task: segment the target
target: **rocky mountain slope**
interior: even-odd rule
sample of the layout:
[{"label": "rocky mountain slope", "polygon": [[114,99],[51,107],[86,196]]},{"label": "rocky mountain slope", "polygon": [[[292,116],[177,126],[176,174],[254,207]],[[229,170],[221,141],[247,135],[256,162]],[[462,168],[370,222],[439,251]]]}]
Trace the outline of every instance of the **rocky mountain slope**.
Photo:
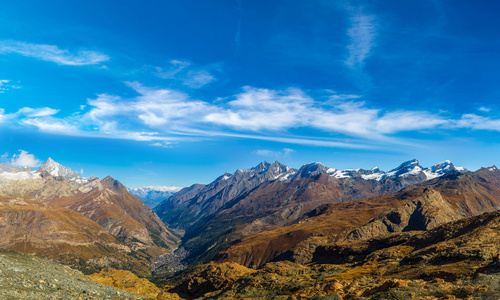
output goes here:
[{"label": "rocky mountain slope", "polygon": [[276,162],[271,164],[264,162],[251,169],[237,171],[233,174],[225,174],[206,186],[197,185],[182,190],[156,207],[156,211],[163,221],[172,226],[186,230],[182,245],[191,252],[187,259],[192,261],[210,257],[222,250],[235,241],[250,235],[279,228],[291,224],[304,214],[323,204],[348,201],[394,193],[407,186],[415,184],[453,172],[466,171],[462,168],[455,168],[451,162],[447,161],[428,168],[421,167],[416,159],[404,163],[389,172],[384,172],[377,168],[370,170],[339,170],[327,167],[319,163],[308,164],[296,170]]},{"label": "rocky mountain slope", "polygon": [[219,177],[208,185],[194,185],[188,188],[183,189],[156,207],[155,211],[161,218],[166,223],[175,228],[185,229],[199,226],[230,201],[251,190],[264,182],[274,180],[287,178],[297,171],[278,162],[271,163],[263,162],[251,169],[238,170],[233,174],[226,173]]},{"label": "rocky mountain slope", "polygon": [[164,248],[174,248],[178,238],[170,232],[161,221],[143,202],[132,196],[122,184],[108,176],[102,180],[96,179],[80,187],[75,195],[55,198],[49,201],[49,204],[68,208],[77,212],[96,222],[106,229],[112,234],[122,239],[135,251],[141,250],[151,255],[155,256],[164,253]]},{"label": "rocky mountain slope", "polygon": [[193,271],[178,278],[176,285],[169,291],[177,293],[185,299],[219,299],[223,298],[242,299],[255,298],[266,299],[497,299],[500,295],[500,211],[448,223],[427,231],[416,231],[392,233],[376,238],[362,241],[332,242],[314,249],[312,259],[305,265],[286,261],[269,263],[256,270],[233,263],[211,264],[198,266]]},{"label": "rocky mountain slope", "polygon": [[178,238],[170,232],[156,215],[141,201],[130,194],[123,185],[110,177],[101,180],[95,177],[83,180],[77,177],[74,172],[49,159],[38,171],[24,170],[8,171],[17,174],[21,173],[34,174],[30,176],[4,177],[0,180],[0,194],[3,200],[1,207],[4,213],[0,217],[4,233],[0,238],[2,247],[39,255],[81,267],[94,269],[109,265],[123,267],[142,272],[149,272],[149,259],[165,253],[176,247]]}]

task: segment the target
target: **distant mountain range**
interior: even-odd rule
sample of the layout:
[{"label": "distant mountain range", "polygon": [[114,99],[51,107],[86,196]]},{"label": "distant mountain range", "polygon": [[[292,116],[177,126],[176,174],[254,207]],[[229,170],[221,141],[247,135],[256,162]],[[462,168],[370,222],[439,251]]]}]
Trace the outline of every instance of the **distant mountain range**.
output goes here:
[{"label": "distant mountain range", "polygon": [[182,187],[168,186],[146,186],[142,187],[138,187],[134,188],[127,187],[127,190],[136,197],[141,200],[145,203],[151,208],[153,208],[163,201],[182,189]]}]

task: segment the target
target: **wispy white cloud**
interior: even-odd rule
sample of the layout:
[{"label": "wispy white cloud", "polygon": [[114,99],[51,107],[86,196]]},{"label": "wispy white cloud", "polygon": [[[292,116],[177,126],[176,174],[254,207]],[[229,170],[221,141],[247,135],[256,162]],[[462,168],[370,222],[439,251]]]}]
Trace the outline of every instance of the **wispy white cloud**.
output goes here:
[{"label": "wispy white cloud", "polygon": [[283,91],[245,87],[243,93],[237,95],[235,100],[228,102],[229,109],[219,108],[217,112],[205,115],[206,122],[254,131],[265,130],[281,130],[296,127],[300,127],[307,122],[308,115],[304,108],[311,107],[314,100],[298,89],[290,89]]},{"label": "wispy white cloud", "polygon": [[95,51],[85,50],[80,50],[75,53],[71,53],[69,50],[61,49],[56,45],[36,44],[18,41],[0,41],[0,54],[8,54],[13,53],[22,55],[27,57],[31,57],[47,61],[56,63],[60,65],[70,65],[74,66],[91,65],[99,64],[109,60],[109,56]]},{"label": "wispy white cloud", "polygon": [[460,119],[455,121],[451,122],[450,127],[461,128],[466,128],[478,130],[483,130],[500,131],[500,119],[494,119],[487,117],[480,116],[473,114],[464,114]]},{"label": "wispy white cloud", "polygon": [[122,101],[132,113],[136,117],[146,125],[152,127],[164,126],[169,122],[169,127],[178,126],[182,126],[188,123],[192,124],[194,120],[213,110],[213,107],[207,103],[202,101],[190,100],[188,95],[178,91],[170,89],[157,89],[146,87],[136,82],[129,82],[128,85],[141,95],[136,98]]},{"label": "wispy white cloud", "polygon": [[265,157],[278,158],[288,157],[291,154],[295,152],[295,150],[288,148],[283,148],[282,150],[278,151],[268,150],[264,149],[260,149],[253,152],[253,154]]},{"label": "wispy white cloud", "polygon": [[206,70],[200,70],[198,71],[190,71],[188,72],[186,77],[183,81],[184,85],[188,86],[192,88],[200,88],[216,80],[215,76],[210,73]]},{"label": "wispy white cloud", "polygon": [[482,106],[483,107],[479,107],[478,110],[484,112],[490,112],[491,110],[491,108],[489,108]]},{"label": "wispy white cloud", "polygon": [[11,80],[1,79],[0,82],[0,93],[4,93],[10,89],[18,89],[22,87],[19,85],[13,85],[11,82]]},{"label": "wispy white cloud", "polygon": [[217,80],[213,72],[220,69],[220,65],[212,65],[204,67],[197,67],[193,65],[190,61],[184,60],[171,60],[166,67],[157,67],[155,68],[157,76],[164,79],[170,79],[179,81],[183,85],[193,88],[197,89]]},{"label": "wispy white cloud", "polygon": [[79,130],[76,126],[69,124],[63,120],[45,119],[37,118],[32,119],[25,119],[21,120],[21,124],[33,126],[37,127],[40,131],[50,133],[56,134],[71,135],[79,135]]},{"label": "wispy white cloud", "polygon": [[54,109],[47,107],[39,108],[35,108],[25,107],[20,109],[14,113],[5,113],[5,109],[0,108],[0,123],[12,120],[16,120],[20,119],[42,117],[46,117],[51,116],[59,112],[59,110]]},{"label": "wispy white cloud", "polygon": [[166,79],[173,79],[179,73],[184,69],[190,66],[191,64],[192,63],[186,60],[171,60],[167,66],[163,68],[159,67],[155,68],[157,73],[156,73],[158,77]]},{"label": "wispy white cloud", "polygon": [[156,142],[149,145],[156,147],[168,148],[172,148],[172,144],[174,143],[168,142]]},{"label": "wispy white cloud", "polygon": [[235,53],[238,53],[241,45],[241,19],[239,19],[238,22],[237,28],[234,39],[235,45]]},{"label": "wispy white cloud", "polygon": [[347,34],[350,40],[350,44],[347,46],[348,52],[348,56],[345,61],[346,65],[352,68],[362,66],[366,58],[368,58],[372,49],[375,45],[375,40],[377,33],[375,18],[373,15],[367,15],[357,11],[350,19],[350,26],[347,31]]},{"label": "wispy white cloud", "polygon": [[236,100],[229,101],[226,109],[219,107],[217,112],[206,115],[205,121],[242,130],[258,131],[267,130],[281,131],[296,128],[315,128],[325,131],[341,133],[350,136],[362,137],[366,139],[381,139],[384,135],[403,131],[429,129],[445,123],[444,119],[438,115],[416,111],[384,112],[380,109],[368,108],[363,101],[346,101],[346,99],[358,99],[358,95],[343,95],[328,103],[329,107],[325,108],[322,103],[316,101],[299,89],[290,89],[282,91],[246,87],[243,93],[236,96]]},{"label": "wispy white cloud", "polygon": [[29,117],[42,117],[51,116],[56,114],[60,111],[59,110],[50,108],[48,107],[40,108],[36,109],[28,107],[25,107],[20,109],[17,113],[19,114],[23,114]]}]

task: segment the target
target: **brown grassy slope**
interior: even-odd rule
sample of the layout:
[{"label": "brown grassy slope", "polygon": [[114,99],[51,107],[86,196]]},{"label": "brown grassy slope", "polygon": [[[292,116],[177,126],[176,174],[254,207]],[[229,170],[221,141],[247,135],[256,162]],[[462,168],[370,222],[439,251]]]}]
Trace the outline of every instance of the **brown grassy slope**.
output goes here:
[{"label": "brown grassy slope", "polygon": [[30,198],[35,198],[48,204],[71,209],[97,222],[111,233],[126,241],[128,245],[137,250],[141,249],[145,250],[151,255],[158,255],[163,253],[168,249],[175,248],[178,238],[171,233],[151,209],[127,191],[125,187],[117,181],[109,177],[102,180],[96,179],[83,186],[72,181],[42,173],[43,178],[18,181],[0,181],[0,192],[13,197]]},{"label": "brown grassy slope", "polygon": [[50,204],[71,209],[93,220],[105,228],[112,234],[123,239],[129,245],[135,250],[144,250],[150,255],[159,255],[170,249],[174,248],[178,240],[165,226],[152,210],[141,201],[128,192],[122,184],[110,177],[100,180],[95,180],[79,188],[77,193],[73,196],[66,197],[54,198],[49,201]]},{"label": "brown grassy slope", "polygon": [[312,236],[317,236],[336,235],[346,230],[353,229],[367,222],[376,216],[400,205],[405,201],[393,196],[391,197],[383,197],[339,203],[334,203],[321,206],[310,213],[311,217],[303,220],[296,224],[291,225],[253,235],[243,238],[240,242],[219,254],[214,260],[220,262],[226,261],[235,262],[245,266],[258,267],[268,262],[282,254],[292,249],[301,242]]},{"label": "brown grassy slope", "polygon": [[[99,267],[99,262],[108,262],[115,265],[129,268],[138,271],[146,271],[148,267],[146,261],[142,261],[128,255],[131,249],[114,237],[104,228],[95,222],[69,209],[51,206],[35,199],[16,199],[2,195],[0,199],[0,247],[36,255],[70,264],[78,264],[79,259],[85,261],[85,265],[95,262],[94,267]],[[81,268],[81,265],[74,265]]]}]

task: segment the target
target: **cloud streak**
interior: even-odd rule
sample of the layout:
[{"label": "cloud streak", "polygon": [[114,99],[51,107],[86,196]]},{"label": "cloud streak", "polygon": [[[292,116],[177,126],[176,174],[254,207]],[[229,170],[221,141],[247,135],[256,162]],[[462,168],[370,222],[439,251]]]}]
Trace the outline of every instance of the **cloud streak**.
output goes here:
[{"label": "cloud streak", "polygon": [[376,29],[375,16],[363,14],[358,12],[350,18],[350,26],[347,31],[347,34],[350,40],[350,44],[347,46],[348,56],[345,61],[346,65],[352,68],[357,68],[363,65],[366,58],[368,58],[372,49],[375,45],[375,40],[377,32]]},{"label": "cloud streak", "polygon": [[159,67],[155,68],[156,72],[155,72],[158,77],[165,79],[177,80],[183,85],[194,89],[198,89],[204,86],[217,80],[211,69],[218,69],[218,66],[210,66],[203,68],[194,67],[190,61],[186,60],[171,60],[167,66],[163,68]]},{"label": "cloud streak", "polygon": [[95,65],[110,60],[107,55],[95,51],[85,50],[80,50],[75,53],[71,53],[69,50],[61,49],[57,46],[44,44],[36,44],[18,41],[0,41],[0,54],[10,54],[12,53],[56,63],[60,65],[82,66],[85,65]]},{"label": "cloud streak", "polygon": [[252,153],[259,156],[267,157],[278,158],[288,157],[291,154],[295,152],[295,150],[288,148],[284,148],[280,151],[277,151],[262,149],[257,150]]}]

